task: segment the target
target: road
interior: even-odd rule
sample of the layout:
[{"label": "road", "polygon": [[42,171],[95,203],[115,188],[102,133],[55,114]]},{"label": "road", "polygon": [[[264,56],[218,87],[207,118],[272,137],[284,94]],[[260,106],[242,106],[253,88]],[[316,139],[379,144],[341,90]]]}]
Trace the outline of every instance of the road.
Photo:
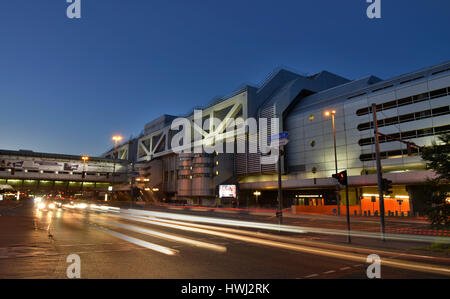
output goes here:
[{"label": "road", "polygon": [[[239,215],[228,215],[206,214],[195,218],[180,211],[159,210],[149,211],[120,209],[92,208],[68,206],[54,209],[37,209],[33,202],[24,202],[16,207],[0,210],[0,278],[67,278],[68,256],[75,253],[81,259],[81,278],[174,278],[195,279],[199,278],[230,279],[259,279],[286,278],[295,279],[356,278],[367,279],[367,255],[378,254],[382,259],[381,278],[450,278],[450,259],[441,255],[430,255],[423,252],[412,252],[410,248],[423,247],[427,244],[401,241],[390,241],[386,244],[364,238],[355,238],[354,245],[346,245],[344,237],[304,231],[292,232],[279,232],[269,219]],[[226,219],[237,222],[223,223]]]}]

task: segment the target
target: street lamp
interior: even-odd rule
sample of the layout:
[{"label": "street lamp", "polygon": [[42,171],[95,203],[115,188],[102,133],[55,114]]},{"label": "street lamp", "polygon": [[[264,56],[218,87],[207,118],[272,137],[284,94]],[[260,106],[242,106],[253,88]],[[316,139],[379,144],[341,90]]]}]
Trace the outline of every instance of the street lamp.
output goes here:
[{"label": "street lamp", "polygon": [[[332,111],[325,111],[325,116],[327,117],[331,116],[332,118],[332,123],[334,142],[334,146],[335,164],[335,171],[336,175],[338,172],[337,155],[336,138],[335,121],[335,117],[336,111],[334,110],[330,110]],[[339,188],[339,184],[336,185],[337,201],[337,214],[339,217],[340,213],[340,203]]]},{"label": "street lamp", "polygon": [[122,136],[116,135],[117,136],[113,136],[112,139],[115,142],[114,157],[117,158],[117,150],[118,142],[122,140],[123,139]]},{"label": "street lamp", "polygon": [[252,194],[256,197],[256,205],[258,208],[258,198],[261,194],[261,192],[260,191],[256,191]]},{"label": "street lamp", "polygon": [[86,173],[85,172],[85,165],[87,160],[88,162],[89,158],[88,156],[82,156],[83,164],[82,181],[81,191],[81,195],[83,198],[84,185],[84,181]]},{"label": "street lamp", "polygon": [[113,135],[112,139],[115,143],[113,165],[112,185],[113,188],[112,193],[112,200],[114,200],[114,194],[115,190],[114,189],[115,171],[115,167],[118,154],[117,153],[117,148],[118,142],[122,140],[123,139],[122,136],[118,135],[114,136]]}]

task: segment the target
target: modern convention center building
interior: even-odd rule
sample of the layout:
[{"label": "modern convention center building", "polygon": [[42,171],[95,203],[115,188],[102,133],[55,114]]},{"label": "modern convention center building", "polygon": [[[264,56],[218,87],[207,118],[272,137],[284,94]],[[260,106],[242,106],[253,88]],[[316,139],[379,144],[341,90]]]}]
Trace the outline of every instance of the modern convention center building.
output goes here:
[{"label": "modern convention center building", "polygon": [[[268,127],[261,126],[261,119],[277,118],[279,130],[289,133],[289,142],[284,148],[281,164],[284,206],[299,211],[332,214],[336,212],[337,204],[336,180],[331,177],[335,172],[335,153],[332,118],[329,112],[334,112],[338,171],[348,170],[349,179],[349,198],[352,214],[375,214],[379,211],[375,153],[374,127],[372,105],[376,103],[379,132],[395,138],[380,137],[380,147],[384,177],[393,182],[393,193],[385,199],[385,212],[399,215],[423,211],[424,200],[422,192],[424,181],[433,175],[420,155],[420,147],[427,146],[438,140],[439,135],[450,131],[450,61],[385,80],[374,76],[353,80],[326,71],[310,76],[302,75],[283,69],[276,72],[260,87],[246,86],[227,97],[216,101],[183,117],[192,122],[200,117],[203,128],[192,128],[192,137],[197,129],[202,137],[201,144],[219,146],[223,140],[223,148],[237,148],[240,143],[245,145],[245,152],[232,152],[225,150],[179,153],[172,148],[173,140],[181,130],[172,130],[173,121],[180,116],[164,115],[147,124],[140,136],[119,145],[120,158],[127,158],[139,172],[138,183],[160,201],[207,205],[232,204],[243,206],[274,207],[277,201],[277,164],[263,162],[267,154],[261,152],[262,146],[258,144],[257,150],[251,153],[252,141],[263,135],[270,136],[273,125],[270,121]],[[259,132],[257,136],[248,130],[244,134],[236,123],[235,130],[226,130],[226,121],[231,119],[256,120]],[[395,139],[411,142],[419,146],[412,149]],[[112,157],[113,149],[103,155]],[[341,199],[346,197],[341,189]],[[207,120],[215,118],[214,122]]]}]

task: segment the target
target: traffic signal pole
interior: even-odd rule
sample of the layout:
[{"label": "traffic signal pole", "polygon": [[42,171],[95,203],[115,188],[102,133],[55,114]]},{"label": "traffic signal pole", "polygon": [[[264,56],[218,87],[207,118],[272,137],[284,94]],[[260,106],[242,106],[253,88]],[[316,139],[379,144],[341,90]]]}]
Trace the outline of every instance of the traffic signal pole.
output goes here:
[{"label": "traffic signal pole", "polygon": [[348,239],[348,243],[351,243],[351,234],[350,229],[351,231],[350,224],[350,214],[349,199],[348,182],[347,180],[347,185],[345,186],[346,190],[346,206],[347,220],[348,236],[347,241]]},{"label": "traffic signal pole", "polygon": [[383,183],[382,170],[380,152],[379,139],[377,119],[377,111],[376,104],[372,104],[373,119],[374,127],[374,133],[376,149],[376,158],[377,172],[378,182],[379,198],[380,214],[381,226],[382,240],[385,241],[385,213],[384,204],[383,187]]},{"label": "traffic signal pole", "polygon": [[336,174],[333,174],[332,177],[336,179],[338,183],[338,185],[340,184],[345,186],[346,196],[346,203],[347,223],[348,234],[347,239],[348,243],[351,243],[351,236],[350,217],[350,208],[349,201],[348,182],[348,175],[347,170],[345,170],[341,172]]}]

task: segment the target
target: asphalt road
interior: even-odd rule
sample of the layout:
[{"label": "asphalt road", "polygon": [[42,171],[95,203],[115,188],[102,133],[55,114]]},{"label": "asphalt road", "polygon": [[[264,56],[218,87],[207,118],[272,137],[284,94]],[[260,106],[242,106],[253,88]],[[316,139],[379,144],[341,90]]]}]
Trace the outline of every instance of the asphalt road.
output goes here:
[{"label": "asphalt road", "polygon": [[[450,258],[416,255],[397,250],[393,251],[374,246],[357,247],[347,246],[342,241],[318,243],[323,236],[307,233],[280,233],[275,230],[265,228],[261,221],[261,227],[249,227],[222,225],[220,216],[215,216],[216,223],[211,223],[207,218],[203,223],[186,218],[182,212],[170,213],[176,218],[166,217],[127,210],[109,212],[70,207],[38,210],[33,203],[28,202],[6,210],[0,210],[0,278],[67,278],[68,255],[77,254],[81,261],[81,278],[179,278],[192,279],[201,278],[228,279],[315,278],[356,278],[367,279],[367,256],[373,252],[382,258],[381,278],[450,278]],[[239,221],[248,220],[242,215]],[[233,216],[234,221],[239,217]]]}]

